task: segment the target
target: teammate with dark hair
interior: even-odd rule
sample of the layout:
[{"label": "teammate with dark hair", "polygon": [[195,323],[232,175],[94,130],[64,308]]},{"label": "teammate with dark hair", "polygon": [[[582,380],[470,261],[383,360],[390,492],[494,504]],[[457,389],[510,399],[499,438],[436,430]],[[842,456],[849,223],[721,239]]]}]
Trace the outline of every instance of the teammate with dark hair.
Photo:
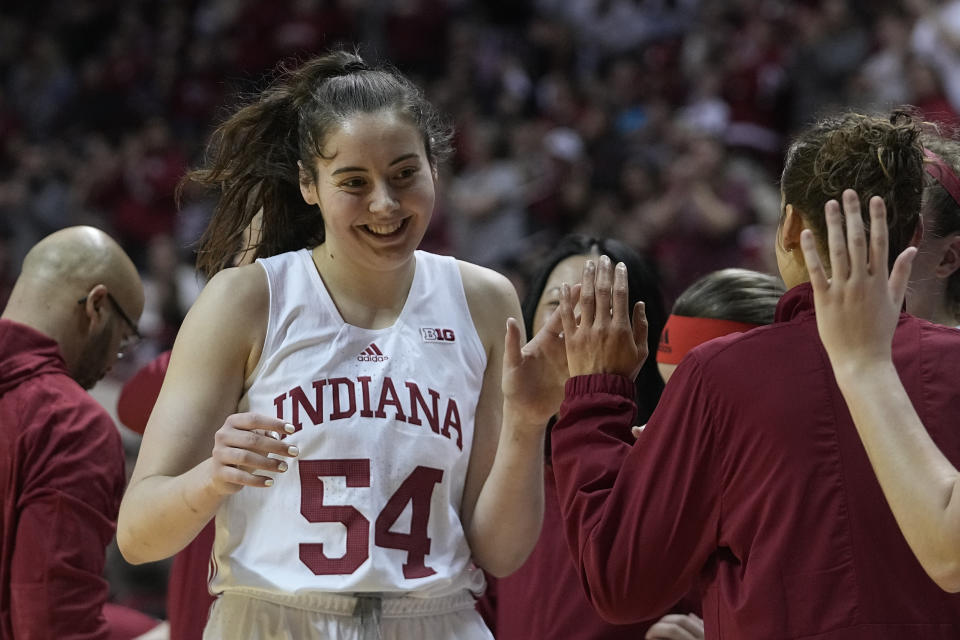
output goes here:
[{"label": "teammate with dark hair", "polygon": [[[544,526],[534,551],[518,571],[507,577],[493,580],[480,604],[481,610],[498,640],[525,640],[531,638],[564,638],[568,640],[662,639],[695,640],[702,637],[702,620],[689,612],[699,612],[699,599],[685,600],[674,607],[674,613],[657,620],[617,626],[605,621],[591,608],[583,593],[563,535],[562,520],[552,464],[549,458],[550,419],[547,429],[547,458],[545,462],[545,505]],[[542,327],[559,305],[560,291],[563,281],[577,281],[587,260],[607,255],[626,265],[632,301],[646,300],[647,317],[651,328],[649,349],[654,350],[665,315],[655,272],[651,265],[632,249],[617,240],[572,233],[562,238],[544,260],[532,279],[522,306],[525,324],[530,338]],[[657,405],[663,386],[652,358],[642,368],[636,379],[636,399],[639,419],[646,420]]]}]

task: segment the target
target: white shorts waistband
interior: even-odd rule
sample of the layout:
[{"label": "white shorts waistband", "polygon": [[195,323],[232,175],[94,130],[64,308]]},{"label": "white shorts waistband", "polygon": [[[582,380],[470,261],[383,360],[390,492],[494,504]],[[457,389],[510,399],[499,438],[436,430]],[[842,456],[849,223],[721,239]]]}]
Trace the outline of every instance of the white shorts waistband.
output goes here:
[{"label": "white shorts waistband", "polygon": [[284,594],[265,591],[242,589],[232,589],[223,593],[220,597],[243,597],[263,600],[278,605],[332,615],[354,616],[373,606],[379,610],[381,616],[385,618],[416,617],[421,616],[440,615],[475,608],[475,596],[467,590],[448,596],[440,597],[420,597],[404,596],[376,593],[348,593],[324,592],[293,594]]}]

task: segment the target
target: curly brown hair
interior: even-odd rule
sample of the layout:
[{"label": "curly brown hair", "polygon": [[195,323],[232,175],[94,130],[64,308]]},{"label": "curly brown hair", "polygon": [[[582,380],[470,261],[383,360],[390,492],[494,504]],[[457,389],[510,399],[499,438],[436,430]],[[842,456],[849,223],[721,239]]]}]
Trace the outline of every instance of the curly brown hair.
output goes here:
[{"label": "curly brown hair", "polygon": [[421,90],[397,70],[388,66],[371,67],[357,54],[336,51],[309,60],[294,68],[280,64],[270,85],[216,128],[209,141],[204,166],[188,173],[183,182],[192,181],[216,191],[219,196],[212,218],[199,242],[197,268],[208,277],[231,264],[247,225],[262,207],[263,211],[262,231],[255,253],[256,259],[323,243],[324,224],[316,206],[306,204],[300,192],[298,160],[312,173],[328,134],[351,115],[390,109],[404,115],[421,130],[428,160],[435,166],[451,153],[452,128],[425,98]]},{"label": "curly brown hair", "polygon": [[882,197],[887,208],[887,223],[889,231],[890,264],[908,244],[917,227],[924,183],[922,129],[919,120],[906,110],[895,110],[890,118],[852,113],[822,120],[800,133],[788,149],[781,184],[785,203],[793,206],[813,233],[821,249],[822,259],[827,260],[824,206],[831,199],[840,200],[842,192],[849,187],[855,189],[861,200],[861,214],[869,230],[868,201],[875,195]]}]

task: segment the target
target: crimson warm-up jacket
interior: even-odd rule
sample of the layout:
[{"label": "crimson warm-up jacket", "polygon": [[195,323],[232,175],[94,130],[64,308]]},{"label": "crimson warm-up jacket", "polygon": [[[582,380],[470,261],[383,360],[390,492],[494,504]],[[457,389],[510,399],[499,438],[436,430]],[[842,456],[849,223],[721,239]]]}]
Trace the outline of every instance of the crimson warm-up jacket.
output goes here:
[{"label": "crimson warm-up jacket", "polygon": [[[698,580],[704,586],[703,613],[707,639],[943,640],[960,638],[960,596],[943,592],[924,572],[902,536],[878,484],[818,337],[811,288],[808,283],[789,290],[779,302],[775,324],[711,341],[690,352],[676,370],[644,432],[634,445],[621,434],[634,421],[633,384],[615,375],[580,376],[567,381],[566,397],[553,432],[552,454],[565,530],[588,598],[601,615],[613,622],[640,621],[669,607]],[[960,332],[902,314],[893,340],[894,361],[907,391],[932,438],[953,464],[960,467]]]},{"label": "crimson warm-up jacket", "polygon": [[124,459],[120,436],[108,413],[70,377],[57,344],[48,337],[22,324],[0,319],[0,496],[3,500],[0,547],[0,640],[97,640],[111,637],[101,610],[108,597],[108,583],[102,578],[106,547],[112,539],[125,482]]},{"label": "crimson warm-up jacket", "polygon": [[[561,639],[566,640],[642,640],[649,629],[661,616],[657,615],[650,620],[625,624],[612,624],[601,617],[586,599],[563,532],[563,525],[552,465],[546,464],[545,469],[544,517],[540,536],[534,549],[519,570],[504,578],[488,578],[487,590],[478,602],[478,608],[497,640]],[[663,613],[700,614],[700,595],[694,591]]]}]

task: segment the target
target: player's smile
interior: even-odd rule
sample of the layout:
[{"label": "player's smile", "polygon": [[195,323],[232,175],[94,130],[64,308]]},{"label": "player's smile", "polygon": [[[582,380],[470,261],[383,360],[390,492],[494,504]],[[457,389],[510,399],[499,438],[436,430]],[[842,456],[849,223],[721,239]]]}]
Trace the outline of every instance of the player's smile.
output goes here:
[{"label": "player's smile", "polygon": [[360,227],[371,235],[381,238],[392,238],[401,235],[406,229],[408,225],[409,217],[395,222],[377,224],[369,223]]}]

